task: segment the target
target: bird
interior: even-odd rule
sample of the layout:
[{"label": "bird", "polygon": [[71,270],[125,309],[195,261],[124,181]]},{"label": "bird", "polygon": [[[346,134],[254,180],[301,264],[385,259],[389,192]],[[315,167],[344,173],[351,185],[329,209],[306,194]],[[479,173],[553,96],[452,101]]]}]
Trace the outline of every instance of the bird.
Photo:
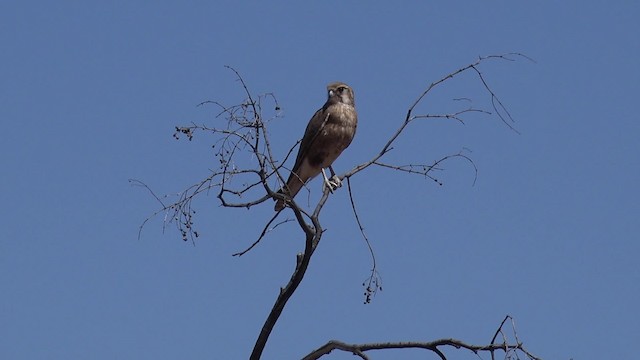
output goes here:
[{"label": "bird", "polygon": [[[350,144],[355,136],[357,125],[357,113],[355,107],[354,92],[350,86],[342,82],[333,82],[327,85],[327,91],[328,97],[326,102],[311,118],[307,126],[299,148],[295,163],[286,183],[278,192],[288,195],[292,200],[303,186],[322,172],[324,184],[331,192],[341,185],[340,180],[335,174],[332,164]],[[279,211],[285,207],[285,201],[277,198],[274,210]],[[329,168],[333,177],[328,179],[324,169]]]}]

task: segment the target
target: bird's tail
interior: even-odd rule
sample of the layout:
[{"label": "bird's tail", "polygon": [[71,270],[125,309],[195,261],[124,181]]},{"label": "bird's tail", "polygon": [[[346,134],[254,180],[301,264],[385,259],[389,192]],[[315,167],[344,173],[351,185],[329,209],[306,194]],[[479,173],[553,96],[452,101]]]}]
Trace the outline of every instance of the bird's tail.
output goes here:
[{"label": "bird's tail", "polygon": [[[303,182],[296,176],[294,176],[289,178],[287,185],[279,190],[278,193],[283,194],[288,194],[292,198],[294,198],[303,186]],[[274,209],[276,212],[281,210],[286,206],[283,200],[277,199]]]}]

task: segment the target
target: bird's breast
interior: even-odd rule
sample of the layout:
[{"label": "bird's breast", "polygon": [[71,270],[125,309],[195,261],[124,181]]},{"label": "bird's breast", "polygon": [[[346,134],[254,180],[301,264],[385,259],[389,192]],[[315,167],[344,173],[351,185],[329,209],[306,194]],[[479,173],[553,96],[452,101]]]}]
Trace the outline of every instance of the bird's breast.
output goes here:
[{"label": "bird's breast", "polygon": [[310,159],[310,163],[324,168],[330,166],[342,152],[345,149],[349,146],[354,137],[357,126],[357,114],[353,106],[342,104],[336,104],[327,109],[329,116],[325,125],[318,136],[314,144],[315,154]]}]

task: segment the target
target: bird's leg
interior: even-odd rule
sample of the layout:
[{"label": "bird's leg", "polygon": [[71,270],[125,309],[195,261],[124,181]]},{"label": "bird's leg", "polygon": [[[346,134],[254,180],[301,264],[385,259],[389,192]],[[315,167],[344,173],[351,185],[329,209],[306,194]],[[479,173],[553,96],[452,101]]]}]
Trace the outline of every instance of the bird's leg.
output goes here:
[{"label": "bird's leg", "polygon": [[323,178],[323,191],[324,193],[324,188],[329,188],[327,189],[331,192],[329,193],[333,193],[334,189],[334,184],[330,181],[325,172],[325,170],[323,167],[321,170]]},{"label": "bird's leg", "polygon": [[342,182],[333,169],[332,166],[329,166],[330,171],[332,175],[331,180],[330,178],[331,183],[335,186],[334,189],[334,190],[342,186]]},{"label": "bird's leg", "polygon": [[333,176],[329,179],[327,176],[323,168],[322,171],[324,179],[324,186],[328,187],[330,192],[332,193],[338,188],[342,186],[342,183],[338,176],[335,173],[335,172],[331,166],[329,166],[329,169],[332,175]]}]

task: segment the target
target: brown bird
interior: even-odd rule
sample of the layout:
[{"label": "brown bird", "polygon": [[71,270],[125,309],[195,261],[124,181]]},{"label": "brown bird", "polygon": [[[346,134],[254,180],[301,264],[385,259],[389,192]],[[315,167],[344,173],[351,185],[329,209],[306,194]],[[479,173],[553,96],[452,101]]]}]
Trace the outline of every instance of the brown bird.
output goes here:
[{"label": "brown bird", "polygon": [[[357,122],[353,90],[347,85],[341,82],[335,82],[327,85],[328,98],[324,106],[315,113],[307,125],[298,153],[295,164],[285,186],[278,191],[293,198],[307,182],[322,172],[325,185],[332,191],[341,185],[340,180],[335,174],[331,165],[337,158],[350,144],[356,132]],[[285,205],[284,200],[277,200],[275,207],[276,212],[283,209]],[[327,177],[324,171],[328,166],[332,175],[331,180]]]}]

